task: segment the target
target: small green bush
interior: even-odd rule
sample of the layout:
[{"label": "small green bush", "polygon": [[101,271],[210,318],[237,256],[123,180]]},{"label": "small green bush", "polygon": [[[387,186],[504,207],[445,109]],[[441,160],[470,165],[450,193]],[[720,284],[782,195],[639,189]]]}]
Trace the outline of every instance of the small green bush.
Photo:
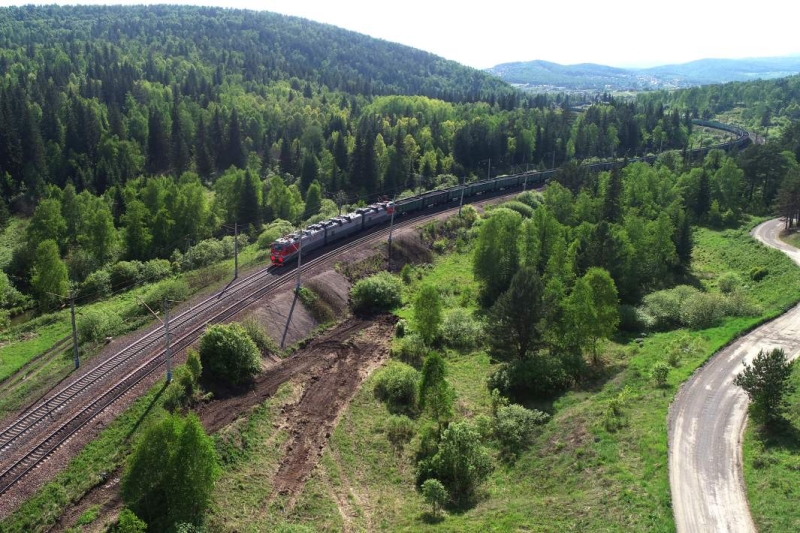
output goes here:
[{"label": "small green bush", "polygon": [[145,533],[147,530],[147,524],[133,513],[130,509],[124,508],[120,513],[117,523],[108,530],[113,533]]},{"label": "small green bush", "polygon": [[494,433],[500,444],[503,455],[510,458],[515,457],[529,445],[533,437],[536,426],[542,425],[548,421],[549,415],[540,411],[527,409],[517,404],[502,406],[497,409],[494,421]]},{"label": "small green bush", "polygon": [[153,259],[143,264],[141,273],[141,277],[144,282],[155,282],[166,278],[172,275],[171,263],[165,259]]},{"label": "small green bush", "polygon": [[161,281],[148,290],[142,298],[142,301],[151,309],[155,311],[163,308],[163,303],[165,299],[170,300],[170,308],[173,308],[179,302],[186,300],[189,294],[189,287],[187,282],[180,278]]},{"label": "small green bush", "polygon": [[398,362],[391,362],[377,374],[374,387],[374,394],[380,400],[385,402],[392,413],[415,413],[418,405],[419,383],[419,373],[412,367],[406,364]]},{"label": "small green bush", "polygon": [[420,367],[427,352],[425,344],[421,336],[416,333],[410,333],[401,338],[395,345],[392,355],[401,361],[407,364],[416,367]]},{"label": "small green bush", "polygon": [[523,360],[517,360],[502,365],[492,374],[487,379],[488,390],[497,389],[503,395],[511,398],[520,399],[538,398],[547,399],[568,388],[574,380],[566,360],[552,355],[539,355]]},{"label": "small green bush", "polygon": [[750,269],[749,274],[750,278],[756,282],[760,281],[766,277],[769,272],[767,268],[759,266],[755,266]]},{"label": "small green bush", "polygon": [[207,239],[197,243],[189,249],[187,253],[183,255],[181,267],[184,270],[190,270],[195,269],[212,264],[221,260],[225,257],[225,250],[222,242],[216,239]]},{"label": "small green bush", "polygon": [[710,327],[725,315],[725,304],[724,297],[718,294],[703,293],[697,292],[684,300],[681,312],[680,319],[681,324],[687,327],[698,329],[704,329]]},{"label": "small green bush", "polygon": [[80,290],[80,296],[93,301],[108,297],[112,291],[111,274],[106,270],[99,270],[90,274],[81,285]]},{"label": "small green bush", "polygon": [[541,193],[534,191],[530,190],[526,190],[516,196],[516,200],[534,209],[543,203],[543,197]]},{"label": "small green bush", "polygon": [[722,293],[727,295],[732,293],[741,287],[742,281],[738,274],[734,272],[728,272],[721,275],[718,279],[718,285],[719,289]]},{"label": "small green bush", "polygon": [[521,214],[525,218],[532,218],[534,213],[534,208],[520,201],[510,201],[502,204],[502,207],[508,208]]},{"label": "small green bush", "polygon": [[294,225],[289,221],[278,218],[268,224],[258,237],[257,241],[259,250],[265,250],[269,248],[272,243],[295,230]]},{"label": "small green bush", "polygon": [[381,272],[367,278],[360,280],[353,285],[350,294],[353,311],[357,313],[367,314],[392,310],[401,304],[402,283],[399,279],[387,272]]},{"label": "small green bush", "polygon": [[659,361],[651,368],[650,374],[657,387],[662,388],[666,386],[667,381],[671,366],[667,362]]},{"label": "small green bush", "polygon": [[448,245],[448,240],[444,238],[439,238],[434,241],[432,246],[434,251],[439,254],[443,254],[446,252]]},{"label": "small green bush", "polygon": [[268,335],[264,327],[254,318],[251,316],[243,320],[241,324],[249,337],[255,344],[262,355],[273,354],[278,352],[278,349],[275,343]]},{"label": "small green bush", "polygon": [[405,337],[407,327],[407,323],[405,319],[399,319],[395,326],[395,337],[399,339]]},{"label": "small green bush", "polygon": [[85,310],[76,320],[76,325],[78,337],[80,343],[91,342],[100,342],[104,341],[106,337],[114,335],[121,330],[123,326],[123,322],[120,316],[115,312],[108,310]]},{"label": "small green bush", "polygon": [[408,263],[405,263],[400,272],[400,276],[402,280],[405,284],[409,284],[412,282],[414,274],[412,266]]},{"label": "small green bush", "polygon": [[120,261],[112,266],[110,271],[112,288],[116,290],[133,286],[141,281],[141,273],[144,265],[138,261]]},{"label": "small green bush", "polygon": [[224,382],[235,384],[246,382],[260,372],[260,355],[257,347],[240,324],[220,324],[210,326],[200,340],[199,352],[204,375],[209,375]]},{"label": "small green bush", "polygon": [[386,434],[388,439],[394,448],[400,453],[404,447],[413,437],[415,433],[415,429],[413,421],[404,415],[390,415],[386,421]]},{"label": "small green bush", "polygon": [[482,337],[483,329],[481,322],[475,319],[466,309],[460,308],[455,308],[445,316],[440,330],[440,334],[445,344],[450,347],[464,349],[473,349],[478,345]]}]

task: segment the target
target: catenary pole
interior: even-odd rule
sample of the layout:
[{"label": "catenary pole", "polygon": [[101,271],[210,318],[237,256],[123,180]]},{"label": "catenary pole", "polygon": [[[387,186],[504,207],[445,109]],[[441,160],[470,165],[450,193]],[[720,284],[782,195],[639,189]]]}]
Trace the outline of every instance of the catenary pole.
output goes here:
[{"label": "catenary pole", "polygon": [[79,352],[77,332],[76,326],[75,309],[75,302],[74,293],[70,292],[71,321],[72,329],[74,363],[75,369],[79,369],[80,365]]},{"label": "catenary pole", "polygon": [[164,316],[165,338],[165,351],[167,375],[167,383],[171,383],[172,379],[170,344],[169,323],[169,300],[165,298],[164,301]]}]

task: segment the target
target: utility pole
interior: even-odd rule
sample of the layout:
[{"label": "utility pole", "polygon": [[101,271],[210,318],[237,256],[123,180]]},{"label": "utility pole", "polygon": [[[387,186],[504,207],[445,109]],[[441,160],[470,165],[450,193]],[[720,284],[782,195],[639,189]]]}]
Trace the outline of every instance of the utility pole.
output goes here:
[{"label": "utility pole", "polygon": [[164,311],[165,344],[165,351],[167,375],[167,383],[171,383],[172,378],[170,346],[169,323],[169,300],[165,298],[163,303]]},{"label": "utility pole", "polygon": [[392,201],[392,209],[390,221],[390,229],[388,239],[388,258],[391,262],[392,250],[392,238],[393,226],[394,214],[396,209],[396,205],[395,203],[397,195],[395,193],[395,197]]},{"label": "utility pole", "polygon": [[80,365],[79,352],[77,332],[76,328],[75,309],[75,301],[74,294],[71,290],[70,295],[71,318],[72,332],[73,343],[74,361],[75,369],[79,369]]},{"label": "utility pole", "polygon": [[235,222],[234,227],[234,264],[235,266],[234,279],[238,279],[238,224],[239,223]]},{"label": "utility pole", "polygon": [[488,159],[487,176],[487,180],[491,178],[491,158]]},{"label": "utility pole", "polygon": [[458,216],[461,217],[462,213],[462,209],[464,196],[465,184],[466,180],[466,176],[465,175],[462,181],[462,187],[461,191],[459,207]]},{"label": "utility pole", "polygon": [[302,229],[300,229],[298,233],[298,261],[296,269],[297,273],[296,288],[292,304],[288,316],[285,328],[282,337],[280,347],[284,350],[286,337],[290,325],[294,309],[299,295],[299,291],[301,287],[301,269],[302,247]]},{"label": "utility pole", "polygon": [[525,180],[524,178],[523,188],[523,192],[526,190],[528,177],[528,165],[526,162]]}]

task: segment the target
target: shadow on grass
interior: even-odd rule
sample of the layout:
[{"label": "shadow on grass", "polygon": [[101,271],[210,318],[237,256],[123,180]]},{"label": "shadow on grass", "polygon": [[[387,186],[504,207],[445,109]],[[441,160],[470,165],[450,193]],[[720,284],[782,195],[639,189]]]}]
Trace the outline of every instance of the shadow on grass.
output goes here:
[{"label": "shadow on grass", "polygon": [[442,513],[437,513],[435,514],[431,512],[427,511],[422,513],[421,517],[422,522],[429,525],[433,525],[438,524],[444,521],[445,517]]},{"label": "shadow on grass", "polygon": [[800,430],[789,420],[782,418],[770,424],[760,427],[756,432],[757,437],[766,450],[782,450],[794,453],[800,452]]},{"label": "shadow on grass", "polygon": [[133,426],[126,435],[125,440],[129,440],[135,433],[157,403],[159,399],[166,389],[169,384],[165,382],[164,384],[150,402],[147,407],[142,414],[138,418]]}]

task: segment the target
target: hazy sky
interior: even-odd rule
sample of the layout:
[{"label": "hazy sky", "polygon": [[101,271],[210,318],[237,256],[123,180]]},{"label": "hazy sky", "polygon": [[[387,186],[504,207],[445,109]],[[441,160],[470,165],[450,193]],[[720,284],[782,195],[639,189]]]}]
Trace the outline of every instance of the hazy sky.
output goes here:
[{"label": "hazy sky", "polygon": [[212,5],[271,11],[300,16],[422,49],[473,67],[484,68],[505,62],[541,59],[566,64],[592,62],[615,66],[648,66],[682,62],[711,57],[759,57],[800,53],[800,43],[796,38],[796,17],[787,0],[764,0],[753,2],[706,0],[667,0],[660,2],[625,0],[550,2],[531,0],[446,1],[440,0],[232,0],[227,2],[210,0],[154,2],[139,0],[103,0],[31,2],[0,0],[0,6],[34,3],[83,4],[127,4],[160,3]]}]

